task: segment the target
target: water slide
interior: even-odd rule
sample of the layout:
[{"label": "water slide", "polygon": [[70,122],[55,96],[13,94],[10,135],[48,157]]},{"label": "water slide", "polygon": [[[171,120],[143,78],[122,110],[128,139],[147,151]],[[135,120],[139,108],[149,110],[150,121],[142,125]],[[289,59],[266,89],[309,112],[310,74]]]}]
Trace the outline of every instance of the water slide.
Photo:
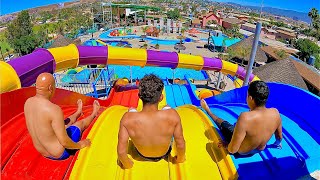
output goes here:
[{"label": "water slide", "polygon": [[[2,129],[1,135],[7,140],[13,139],[9,141],[2,141],[1,145],[6,144],[6,150],[2,150],[1,157],[5,157],[2,163],[2,171],[1,176],[5,178],[33,178],[38,179],[49,178],[59,179],[68,178],[77,159],[82,160],[90,159],[92,155],[82,158],[71,157],[64,161],[52,161],[42,157],[33,147],[29,136],[24,125],[23,106],[26,99],[34,94],[35,88],[27,88],[19,89],[22,87],[27,87],[34,84],[36,77],[43,72],[47,72],[51,73],[69,68],[74,68],[78,66],[90,64],[114,64],[144,66],[155,66],[175,68],[187,68],[199,70],[213,70],[236,76],[243,80],[246,71],[241,67],[226,61],[198,56],[194,56],[190,55],[140,49],[130,49],[114,48],[109,46],[95,47],[90,47],[70,45],[69,46],[50,49],[39,49],[28,55],[17,58],[6,63],[0,62],[1,100],[1,111],[7,113],[1,113]],[[182,167],[175,165],[171,166],[170,175],[180,178],[185,176],[188,177],[201,177],[206,176],[211,177],[232,177],[236,175],[227,155],[222,155],[226,151],[214,149],[213,152],[207,150],[213,147],[200,148],[194,144],[189,145],[190,150],[187,155],[190,159]],[[187,131],[189,141],[209,142],[216,141],[211,139],[211,141],[203,139],[206,131],[213,134],[214,130],[208,130],[208,120],[195,108],[187,107],[178,109],[179,115],[184,116],[183,125],[186,129],[194,124],[202,123],[202,128]],[[53,101],[61,106],[66,115],[71,114],[75,107],[71,108],[70,105],[76,104],[76,100],[80,98],[84,100],[86,106],[92,104],[93,98],[83,97],[78,94],[62,90],[57,90],[57,94]],[[139,100],[133,101],[127,99],[134,96],[125,92],[111,92],[110,98],[106,101],[101,102],[101,105],[105,107],[118,104],[132,106],[132,101],[139,107]],[[174,86],[172,89],[172,94],[181,91],[176,98],[185,98],[180,93],[186,89],[181,86]],[[198,171],[202,172],[202,168],[212,173],[206,173],[198,174],[193,169],[198,166],[192,166],[195,164],[204,166]],[[103,119],[107,122],[119,121],[119,114],[113,114],[110,121],[100,118],[99,121]],[[209,163],[210,171],[205,166],[195,159],[198,155],[202,161]],[[257,80],[257,77],[251,74],[250,81]],[[104,117],[111,112],[107,109],[107,113],[100,116]],[[194,131],[199,131],[197,136],[193,136]],[[103,131],[93,130],[99,135]],[[100,142],[99,138],[91,140],[95,142]],[[89,113],[91,110],[89,106],[85,113]],[[195,154],[195,150],[197,148],[200,154]],[[85,138],[90,129],[82,136]],[[183,99],[184,104],[189,99]],[[183,104],[175,101],[176,105]],[[206,149],[208,153],[201,152]]]},{"label": "water slide", "polygon": [[113,106],[102,113],[87,137],[93,140],[91,147],[81,150],[73,168],[71,174],[70,179],[129,179],[133,180],[138,179],[195,179],[234,179],[237,175],[235,168],[229,155],[225,151],[214,146],[218,141],[219,137],[207,116],[202,111],[191,105],[178,107],[177,109],[182,121],[187,149],[186,153],[187,161],[181,164],[172,164],[172,157],[177,152],[174,145],[173,150],[169,159],[163,159],[158,162],[153,162],[143,161],[138,155],[131,142],[129,142],[129,156],[134,160],[134,165],[132,169],[125,170],[117,165],[117,139],[120,120],[124,113],[127,112],[127,108],[120,106]]},{"label": "water slide", "polygon": [[[107,46],[76,46],[72,44],[68,46],[46,49],[39,48],[32,53],[12,60],[7,63],[5,62],[0,62],[0,93],[30,86],[35,83],[36,78],[40,73],[47,72],[51,73],[83,65],[94,64],[115,64],[119,65],[150,66],[177,68],[183,68],[199,70],[209,70],[220,71],[226,74],[236,76],[240,79],[244,79],[246,72],[244,68],[235,64],[215,58],[211,58],[184,54],[179,54],[175,52],[168,52],[129,48],[122,48]],[[252,74],[251,73],[249,81],[251,81],[260,79]]]},{"label": "water slide", "polygon": [[[320,106],[320,98],[309,92],[293,86],[277,83],[268,83],[270,90],[270,96],[267,103],[267,107],[274,107],[278,109],[281,115],[283,126],[283,134],[282,149],[277,149],[271,145],[275,140],[274,136],[268,143],[270,145],[263,151],[250,157],[241,157],[231,156],[239,175],[240,179],[296,179],[302,176],[313,172],[320,169],[320,125],[318,121],[320,120],[320,114],[317,113]],[[237,119],[242,112],[249,111],[247,104],[246,106],[247,87],[243,87],[206,99],[211,111],[223,119],[227,120],[232,124],[236,123]],[[186,86],[193,104],[200,106],[199,99],[192,95],[193,92],[190,86]],[[219,131],[216,124],[213,122],[215,128]]]},{"label": "water slide", "polygon": [[[36,90],[33,86],[28,88],[24,88],[9,92],[0,94],[1,102],[1,112],[6,112],[1,114],[1,178],[6,179],[24,179],[28,178],[35,179],[62,179],[66,176],[66,172],[72,168],[72,162],[76,160],[76,156],[72,156],[64,161],[53,161],[43,157],[36,151],[32,143],[31,138],[26,128],[23,110],[23,106],[26,99],[34,95]],[[52,101],[60,106],[66,118],[67,117],[76,111],[76,102],[78,99],[82,99],[84,106],[82,119],[91,113],[94,99],[80,94],[60,89],[57,89]],[[130,107],[138,107],[138,90],[134,89],[125,91],[117,91],[112,88],[108,99],[99,101],[102,107],[100,113],[107,107],[111,105],[120,105]],[[94,123],[82,134],[82,139],[86,137]]]}]

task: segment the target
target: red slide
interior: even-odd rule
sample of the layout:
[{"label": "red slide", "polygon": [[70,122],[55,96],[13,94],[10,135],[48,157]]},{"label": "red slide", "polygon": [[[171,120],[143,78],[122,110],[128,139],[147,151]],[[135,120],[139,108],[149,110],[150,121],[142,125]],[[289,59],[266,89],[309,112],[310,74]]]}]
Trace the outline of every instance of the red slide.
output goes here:
[{"label": "red slide", "polygon": [[[52,160],[45,158],[39,153],[35,149],[26,127],[23,109],[24,101],[35,94],[35,87],[30,87],[28,88],[23,88],[18,90],[0,94],[1,104],[1,178],[6,179],[68,179],[77,155],[71,156],[66,160],[58,161]],[[92,103],[96,99],[76,93],[60,89],[57,89],[52,101],[60,106],[64,112],[65,118],[75,112],[77,107],[75,105],[78,99],[82,99],[84,107],[83,110],[84,114],[80,119],[89,115],[92,111]],[[108,99],[99,101],[102,107],[99,114],[105,110],[108,106],[117,105],[121,105],[129,107],[137,107],[139,98],[138,97],[138,89],[134,89],[126,91],[117,92],[112,88]],[[97,118],[96,118],[89,128],[83,132],[82,139],[85,139]]]}]

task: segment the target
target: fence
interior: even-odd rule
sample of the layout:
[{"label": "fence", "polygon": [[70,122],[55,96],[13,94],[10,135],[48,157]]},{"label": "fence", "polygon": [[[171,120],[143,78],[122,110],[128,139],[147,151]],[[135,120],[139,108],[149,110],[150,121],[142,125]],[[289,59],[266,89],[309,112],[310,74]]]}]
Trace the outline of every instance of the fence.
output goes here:
[{"label": "fence", "polygon": [[89,69],[85,69],[80,72],[76,74],[57,74],[59,73],[54,74],[55,81],[56,83],[56,87],[83,94],[89,96],[95,97],[96,98],[106,96],[108,95],[112,86],[112,84],[111,84],[114,79],[114,69],[92,68],[93,69],[87,68]]}]

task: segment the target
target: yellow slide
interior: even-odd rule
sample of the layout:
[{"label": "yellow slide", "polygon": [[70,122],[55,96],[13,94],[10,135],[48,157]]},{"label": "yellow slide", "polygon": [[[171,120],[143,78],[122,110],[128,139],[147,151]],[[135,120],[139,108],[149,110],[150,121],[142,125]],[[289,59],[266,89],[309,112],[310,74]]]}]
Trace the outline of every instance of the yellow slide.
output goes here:
[{"label": "yellow slide", "polygon": [[88,136],[92,143],[90,147],[81,150],[71,173],[70,179],[126,179],[135,180],[150,179],[154,180],[173,179],[235,179],[237,176],[236,170],[230,157],[224,150],[217,147],[216,144],[219,140],[219,136],[213,127],[207,116],[200,110],[194,106],[188,105],[176,108],[181,118],[186,144],[186,156],[187,160],[183,163],[174,165],[171,161],[176,152],[175,144],[168,160],[161,160],[157,162],[142,161],[136,153],[131,142],[129,145],[129,156],[134,162],[133,168],[124,170],[117,163],[117,137],[121,118],[128,109],[121,106],[113,106],[104,111],[100,116]]}]

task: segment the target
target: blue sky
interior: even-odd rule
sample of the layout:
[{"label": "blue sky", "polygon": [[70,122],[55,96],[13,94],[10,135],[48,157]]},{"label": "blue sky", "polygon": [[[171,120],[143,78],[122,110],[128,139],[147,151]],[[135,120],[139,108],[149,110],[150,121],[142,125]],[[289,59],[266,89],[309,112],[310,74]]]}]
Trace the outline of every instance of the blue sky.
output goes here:
[{"label": "blue sky", "polygon": [[41,6],[52,4],[56,4],[62,2],[69,2],[74,0],[0,0],[0,5],[1,10],[0,14],[2,15],[7,14],[14,12],[20,11],[22,10],[31,8]]},{"label": "blue sky", "polygon": [[[320,9],[320,0],[264,0],[264,6],[273,7],[283,9],[293,10],[301,12],[309,12],[313,6],[314,7],[318,9],[319,11]],[[260,6],[261,4],[261,0],[214,0],[212,1],[225,2],[232,2],[244,5],[249,5]]]},{"label": "blue sky", "polygon": [[[27,9],[34,7],[52,4],[55,4],[61,2],[68,2],[73,0],[0,0],[0,5],[1,10],[0,15],[2,15]],[[312,7],[315,7],[320,10],[320,0],[264,0],[264,6],[276,7],[277,8],[295,10],[301,12],[309,12]],[[213,1],[226,2],[233,2],[245,5],[251,5],[260,6],[261,2],[261,0],[215,0]]]}]

